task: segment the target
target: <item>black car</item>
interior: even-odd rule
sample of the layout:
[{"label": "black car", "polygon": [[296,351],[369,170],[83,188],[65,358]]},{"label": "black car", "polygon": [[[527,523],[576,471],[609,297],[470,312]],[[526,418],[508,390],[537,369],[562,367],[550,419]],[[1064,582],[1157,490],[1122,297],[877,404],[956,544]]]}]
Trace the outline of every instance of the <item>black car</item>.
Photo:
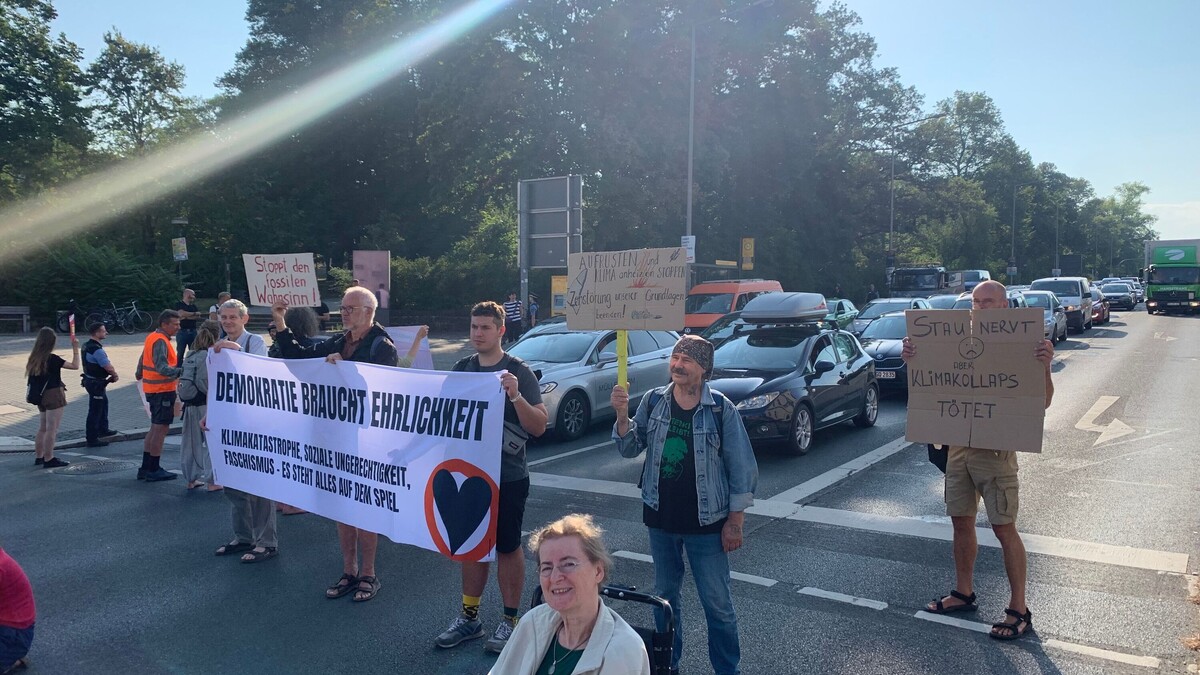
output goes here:
[{"label": "black car", "polygon": [[1100,289],[1104,297],[1109,303],[1111,307],[1117,307],[1131,311],[1135,309],[1136,305],[1135,293],[1130,284],[1123,283],[1112,283],[1104,284]]},{"label": "black car", "polygon": [[737,406],[752,442],[784,441],[795,454],[806,454],[812,445],[814,430],[853,420],[860,428],[874,426],[878,412],[879,391],[873,362],[851,333],[830,328],[823,320],[825,311],[808,311],[824,303],[824,297],[810,293],[775,293],[762,296],[772,307],[753,299],[742,312],[743,324],[715,349],[712,387],[726,395]]},{"label": "black car", "polygon": [[904,312],[895,312],[881,316],[870,324],[860,337],[862,349],[874,360],[876,378],[880,389],[907,390],[907,367],[901,357],[903,339],[906,335],[906,321]]}]

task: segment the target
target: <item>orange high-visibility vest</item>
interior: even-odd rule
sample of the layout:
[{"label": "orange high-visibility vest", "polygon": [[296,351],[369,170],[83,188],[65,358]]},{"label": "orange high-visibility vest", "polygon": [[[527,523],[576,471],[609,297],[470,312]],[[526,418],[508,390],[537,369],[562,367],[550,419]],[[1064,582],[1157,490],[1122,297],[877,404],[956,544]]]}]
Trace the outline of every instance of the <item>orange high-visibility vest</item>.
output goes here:
[{"label": "orange high-visibility vest", "polygon": [[177,386],[176,382],[177,378],[171,378],[158,373],[155,367],[153,356],[155,342],[160,340],[165,342],[168,350],[168,364],[175,363],[177,356],[171,341],[166,335],[156,330],[147,337],[144,345],[142,357],[142,383],[144,392],[148,394],[157,393],[175,392]]}]

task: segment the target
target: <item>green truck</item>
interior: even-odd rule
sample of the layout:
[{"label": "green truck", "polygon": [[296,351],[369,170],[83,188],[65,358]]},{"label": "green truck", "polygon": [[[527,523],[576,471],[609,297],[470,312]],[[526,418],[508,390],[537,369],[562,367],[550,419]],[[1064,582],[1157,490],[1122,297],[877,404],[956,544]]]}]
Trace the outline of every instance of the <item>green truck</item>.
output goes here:
[{"label": "green truck", "polygon": [[1200,239],[1145,241],[1145,266],[1141,275],[1145,286],[1146,308],[1149,313],[1183,312],[1194,313],[1200,312]]}]

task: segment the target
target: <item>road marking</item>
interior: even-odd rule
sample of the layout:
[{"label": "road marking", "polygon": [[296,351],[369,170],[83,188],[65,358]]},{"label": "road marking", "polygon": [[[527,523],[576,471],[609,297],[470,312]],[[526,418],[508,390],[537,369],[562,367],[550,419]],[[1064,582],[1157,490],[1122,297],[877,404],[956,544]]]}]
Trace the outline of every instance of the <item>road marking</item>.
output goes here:
[{"label": "road marking", "polygon": [[[776,580],[754,575],[731,571],[730,574],[731,579],[737,580],[766,587],[772,587],[779,582]],[[613,556],[652,564],[653,560],[651,556],[644,554],[628,551],[620,550],[612,553]]]},{"label": "road marking", "polygon": [[808,497],[837,483],[860,471],[893,455],[907,447],[909,443],[904,437],[900,437],[874,450],[776,495],[766,500],[793,503],[797,503]]},{"label": "road marking", "polygon": [[1132,655],[1114,651],[1065,642],[1054,639],[1049,639],[1042,642],[1044,646],[1051,647],[1075,653],[1136,666],[1156,669],[1160,667],[1161,663],[1160,659],[1153,657]]},{"label": "road marking", "polygon": [[68,451],[62,451],[58,453],[58,454],[70,456],[82,456],[82,454],[80,453]]},{"label": "road marking", "polygon": [[[1027,552],[1063,558],[1158,571],[1186,573],[1189,555],[1185,554],[1073,540],[1044,535],[1020,533]],[[949,524],[929,522],[908,518],[863,513],[817,507],[806,506],[798,509],[788,519],[877,532],[953,541],[952,528]],[[999,549],[999,542],[990,528],[977,528],[978,544]]]},{"label": "road marking", "polygon": [[597,444],[551,456],[534,460],[528,462],[528,466],[535,466],[547,463],[607,446],[614,446],[611,440],[606,442]]},{"label": "road marking", "polygon": [[876,610],[882,610],[887,609],[888,605],[886,602],[878,601],[825,590],[813,587],[805,587],[798,590],[798,593],[811,596],[868,608]]},{"label": "road marking", "polygon": [[[1155,669],[1161,667],[1161,660],[1155,657],[1140,656],[1052,639],[1037,641],[1043,646],[1101,659],[1131,665]],[[918,611],[913,616],[918,619],[981,633],[987,634],[991,632],[991,626],[985,623],[970,621],[946,615],[933,614],[925,611]]]},{"label": "road marking", "polygon": [[530,473],[531,484],[537,486],[592,493],[613,496],[617,496],[641,499],[641,490],[634,484],[596,479],[592,479],[541,473]]},{"label": "road marking", "polygon": [[1168,336],[1162,332],[1154,332],[1154,339],[1158,339],[1167,342],[1173,341],[1179,338]]},{"label": "road marking", "polygon": [[1078,430],[1101,433],[1099,437],[1094,443],[1092,447],[1117,439],[1135,432],[1133,428],[1115,418],[1106,425],[1096,425],[1094,421],[1118,400],[1120,396],[1100,396],[1096,403],[1087,411],[1075,426]]},{"label": "road marking", "polygon": [[[761,500],[745,511],[750,514],[882,533],[952,541],[952,529],[950,525],[894,516],[887,516],[819,507],[805,506],[770,500]],[[1095,543],[1027,533],[1021,533],[1027,551],[1049,556],[1157,571],[1187,573],[1188,554]],[[530,473],[532,485],[614,496],[641,499],[641,491],[634,484],[612,481],[535,473]],[[999,542],[990,528],[977,528],[978,544],[999,549]]]}]

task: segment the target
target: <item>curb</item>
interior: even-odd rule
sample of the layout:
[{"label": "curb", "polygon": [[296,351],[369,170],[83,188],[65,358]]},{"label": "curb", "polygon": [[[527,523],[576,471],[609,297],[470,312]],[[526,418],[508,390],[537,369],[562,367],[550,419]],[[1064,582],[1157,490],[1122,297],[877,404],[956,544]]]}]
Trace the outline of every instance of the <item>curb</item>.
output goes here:
[{"label": "curb", "polygon": [[[144,439],[150,430],[148,427],[126,431],[122,431],[112,436],[104,437],[107,442],[111,443]],[[85,438],[56,442],[54,446],[55,450],[71,449],[87,447]],[[0,454],[32,453],[36,451],[32,444],[28,446],[0,446]],[[182,434],[182,423],[176,423],[169,426],[168,436]]]}]

